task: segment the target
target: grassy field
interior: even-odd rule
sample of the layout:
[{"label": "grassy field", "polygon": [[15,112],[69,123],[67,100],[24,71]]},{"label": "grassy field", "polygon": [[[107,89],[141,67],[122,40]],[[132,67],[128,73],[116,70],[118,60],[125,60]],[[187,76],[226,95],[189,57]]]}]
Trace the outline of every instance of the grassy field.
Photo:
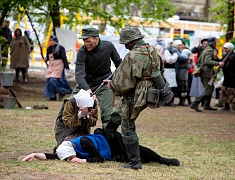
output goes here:
[{"label": "grassy field", "polygon": [[[27,106],[31,107],[42,104],[48,106],[49,110],[29,110],[16,108],[14,109],[0,109],[0,179],[77,179],[116,180],[129,179],[150,180],[155,179],[174,180],[186,179],[195,180],[199,179],[212,180],[230,180],[235,179],[235,113],[218,111],[215,112],[209,111],[198,113],[188,107],[162,107],[158,109],[147,109],[142,112],[136,123],[140,144],[148,147],[165,157],[173,157],[178,158],[181,162],[181,166],[177,167],[170,167],[153,163],[143,164],[143,169],[138,171],[120,168],[120,163],[114,162],[105,162],[102,164],[74,164],[67,162],[56,160],[40,161],[36,159],[30,162],[21,162],[22,158],[28,154],[34,152],[51,152],[55,144],[53,129],[56,118],[62,103],[46,101],[42,94],[39,90],[31,93],[19,91],[18,96],[24,108]],[[101,127],[100,119],[96,127]],[[216,100],[213,100],[214,105]]]}]

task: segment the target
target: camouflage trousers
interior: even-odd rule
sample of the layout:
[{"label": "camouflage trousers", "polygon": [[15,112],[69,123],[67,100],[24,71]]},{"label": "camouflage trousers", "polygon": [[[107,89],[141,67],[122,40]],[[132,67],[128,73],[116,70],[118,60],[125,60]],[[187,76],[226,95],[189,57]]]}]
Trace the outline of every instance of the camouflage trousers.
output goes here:
[{"label": "camouflage trousers", "polygon": [[[103,86],[98,92],[96,95],[96,96],[98,100],[98,104],[100,108],[100,113],[102,124],[110,120],[110,115],[112,112],[113,111],[114,95],[111,89],[110,89],[105,86]],[[75,94],[80,90],[77,85],[72,93]],[[95,86],[90,87],[93,93],[96,89],[97,89],[99,85]]]},{"label": "camouflage trousers", "polygon": [[[121,125],[121,129],[122,137],[125,145],[126,144],[133,144],[137,142],[138,142],[138,137],[136,131],[135,120],[136,120],[138,116],[135,118],[130,119],[126,118],[123,118],[121,115],[121,113],[119,113],[123,107],[122,101],[121,99],[119,103],[116,107],[114,111],[111,115],[111,119],[113,123],[120,125]],[[126,109],[124,110],[123,108],[123,111],[126,111]],[[126,105],[125,107],[127,107]],[[128,108],[130,108],[129,106]],[[131,118],[131,115],[130,116]]]}]

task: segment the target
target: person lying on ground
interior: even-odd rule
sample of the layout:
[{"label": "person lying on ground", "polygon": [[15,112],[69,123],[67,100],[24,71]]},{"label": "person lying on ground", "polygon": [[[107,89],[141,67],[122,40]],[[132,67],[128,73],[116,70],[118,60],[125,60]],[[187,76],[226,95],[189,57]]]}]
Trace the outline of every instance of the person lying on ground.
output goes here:
[{"label": "person lying on ground", "polygon": [[[111,150],[112,156],[112,160],[114,161],[121,162],[125,163],[129,161],[127,153],[122,137],[121,133],[117,131],[114,134],[114,135],[113,139],[109,140],[107,137],[105,130],[100,128],[96,128],[94,132],[96,134],[102,134],[107,140]],[[153,162],[166,165],[169,166],[180,166],[180,162],[178,159],[174,158],[166,158],[161,156],[155,152],[151,149],[147,147],[140,145],[139,146],[141,162],[142,163],[148,163]]]},{"label": "person lying on ground", "polygon": [[[106,160],[111,160],[119,162],[128,162],[128,158],[122,138],[121,134],[117,130],[114,138],[110,141],[106,141],[106,134],[104,130],[98,127],[94,132],[96,134],[90,134],[86,136],[82,136],[75,139],[71,141],[65,141],[57,148],[56,153],[52,154],[48,153],[33,153],[28,155],[22,160],[23,162],[32,160],[35,158],[41,160],[52,159],[56,159],[65,160],[76,163],[82,163],[87,162],[94,163],[94,162],[98,163],[102,163]],[[158,154],[149,148],[139,145],[141,160],[142,163],[156,162],[157,163],[166,165],[179,166],[181,162],[177,159],[171,158],[173,159],[163,157]]]},{"label": "person lying on ground", "polygon": [[86,162],[93,163],[103,163],[105,159],[106,160],[111,160],[111,151],[108,143],[104,136],[99,134],[88,134],[90,135],[82,136],[78,137],[71,141],[64,141],[60,144],[56,150],[56,153],[51,154],[49,153],[33,153],[28,155],[22,160],[23,162],[32,160],[35,158],[41,160],[51,159],[55,159],[66,160],[75,163],[82,163]]}]

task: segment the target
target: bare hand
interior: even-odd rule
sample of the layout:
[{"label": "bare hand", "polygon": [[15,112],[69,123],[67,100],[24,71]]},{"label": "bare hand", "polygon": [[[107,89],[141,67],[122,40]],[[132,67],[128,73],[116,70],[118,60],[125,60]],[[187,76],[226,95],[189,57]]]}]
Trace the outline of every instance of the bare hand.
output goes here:
[{"label": "bare hand", "polygon": [[80,111],[83,116],[87,115],[89,111],[88,112],[88,108],[84,108],[80,109]]},{"label": "bare hand", "polygon": [[219,62],[219,66],[222,67],[224,66],[224,62]]},{"label": "bare hand", "polygon": [[32,154],[28,155],[24,158],[23,157],[22,162],[30,161],[34,159],[35,155],[33,152]]},{"label": "bare hand", "polygon": [[110,89],[111,88],[110,85],[110,80],[103,80],[103,82],[107,83],[106,86]]},{"label": "bare hand", "polygon": [[74,159],[73,157],[70,161],[74,163],[78,163],[78,164],[86,162],[86,159],[82,159],[75,157]]}]

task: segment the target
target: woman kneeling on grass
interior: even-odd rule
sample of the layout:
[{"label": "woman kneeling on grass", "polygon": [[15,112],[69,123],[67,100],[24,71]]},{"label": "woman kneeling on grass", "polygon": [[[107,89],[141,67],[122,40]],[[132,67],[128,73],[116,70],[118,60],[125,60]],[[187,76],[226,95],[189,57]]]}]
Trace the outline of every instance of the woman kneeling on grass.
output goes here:
[{"label": "woman kneeling on grass", "polygon": [[[71,141],[64,141],[60,144],[56,150],[56,153],[52,154],[48,153],[33,153],[27,156],[22,160],[23,162],[32,160],[35,158],[41,160],[51,159],[55,159],[66,160],[75,163],[82,163],[86,162],[93,163],[102,163],[106,160],[111,160],[119,162],[127,162],[128,158],[122,138],[120,132],[116,131],[114,140],[108,141],[106,139],[106,132],[102,129],[98,128],[93,132],[96,134],[90,134],[86,136],[81,136]],[[177,159],[171,158],[165,158],[159,155],[150,149],[146,147],[139,145],[141,158],[142,163],[156,162],[156,163],[175,166],[179,166],[181,162]]]}]

